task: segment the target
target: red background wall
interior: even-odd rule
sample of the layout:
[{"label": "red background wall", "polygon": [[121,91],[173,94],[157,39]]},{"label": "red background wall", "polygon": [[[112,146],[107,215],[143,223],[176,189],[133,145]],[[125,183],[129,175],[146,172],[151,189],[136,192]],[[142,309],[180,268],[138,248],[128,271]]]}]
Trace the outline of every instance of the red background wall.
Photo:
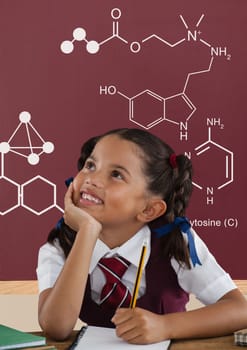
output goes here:
[{"label": "red background wall", "polygon": [[[129,120],[129,103],[133,97],[148,89],[160,97],[143,94],[134,100],[134,114],[145,125],[163,113],[163,121],[148,129],[172,145],[177,153],[186,152],[191,156],[195,169],[195,183],[203,188],[195,187],[188,215],[194,223],[194,227],[207,244],[218,260],[236,279],[246,279],[246,231],[245,227],[246,191],[245,127],[246,123],[246,23],[247,4],[245,0],[189,1],[92,0],[88,1],[78,0],[69,1],[61,0],[1,0],[0,5],[0,119],[0,148],[1,152],[0,203],[1,244],[0,249],[0,280],[34,279],[39,246],[45,242],[48,232],[62,215],[61,211],[65,189],[64,179],[75,174],[81,144],[89,137],[117,127],[144,127]],[[19,115],[23,110],[31,113],[31,123],[43,140],[51,142],[56,146],[52,153],[42,154],[38,164],[30,165],[25,157],[13,151],[14,146],[29,146],[24,124],[13,134],[20,122]],[[86,30],[86,39],[100,42],[110,38],[113,32],[113,20],[111,12],[115,8],[121,9],[121,17],[114,20],[119,22],[119,34],[125,41],[113,38],[101,45],[98,54],[87,53],[85,41],[74,41],[74,51],[70,54],[64,54],[59,47],[64,40],[72,40],[72,33],[75,28],[82,27]],[[233,174],[231,183],[218,190],[219,186],[227,182],[225,172],[225,154],[233,160]],[[195,110],[187,122],[186,139],[181,138],[180,125],[192,111],[191,107]],[[198,156],[196,148],[209,140],[209,124],[211,133],[210,148]],[[111,88],[108,94],[100,93],[100,88],[115,86],[117,91],[130,98],[125,98]],[[132,42],[139,42],[140,52],[134,53],[129,49]],[[3,154],[3,142],[9,143],[12,150]],[[34,145],[40,145],[40,138],[30,133]],[[37,177],[41,179],[24,186],[28,181]],[[213,195],[205,193],[208,186],[213,190]],[[212,54],[210,46],[218,50],[218,55]],[[214,227],[209,223],[217,220],[218,226]],[[188,31],[195,36],[188,40]],[[152,34],[157,36],[142,42]],[[28,148],[21,152],[28,155]],[[34,207],[35,213],[28,209]],[[21,200],[25,194],[23,206]]]}]

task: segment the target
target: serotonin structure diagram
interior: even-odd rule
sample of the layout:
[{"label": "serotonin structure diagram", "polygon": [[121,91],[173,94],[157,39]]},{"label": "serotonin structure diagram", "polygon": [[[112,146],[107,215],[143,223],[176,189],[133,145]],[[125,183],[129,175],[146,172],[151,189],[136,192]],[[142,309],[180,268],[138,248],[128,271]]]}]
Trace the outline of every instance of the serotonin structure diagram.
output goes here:
[{"label": "serotonin structure diagram", "polygon": [[[100,42],[95,40],[88,40],[86,30],[81,27],[75,28],[73,32],[73,39],[63,41],[60,46],[61,51],[65,54],[71,54],[74,50],[76,42],[86,42],[86,51],[90,54],[97,54],[102,46],[106,43],[114,39],[120,40],[122,42],[129,45],[131,53],[137,53],[141,50],[142,46],[152,40],[157,40],[168,47],[173,48],[188,42],[193,41],[202,45],[210,50],[210,60],[207,68],[191,72],[187,76],[183,89],[176,94],[166,97],[162,96],[151,90],[146,89],[133,96],[128,96],[128,93],[124,93],[114,85],[106,86],[100,85],[100,95],[113,95],[118,94],[127,100],[129,105],[128,117],[130,121],[145,129],[149,129],[164,121],[179,125],[179,135],[180,141],[188,141],[188,123],[197,108],[186,92],[187,87],[192,76],[210,72],[215,57],[224,56],[227,60],[231,60],[231,56],[226,46],[215,46],[205,39],[201,37],[201,32],[199,28],[205,16],[203,13],[195,22],[194,28],[191,29],[183,15],[179,16],[180,21],[185,29],[185,35],[176,41],[172,42],[154,33],[144,38],[141,42],[135,41],[129,43],[127,39],[120,35],[120,25],[119,21],[122,14],[120,8],[115,8],[111,10],[111,16],[113,20],[112,27],[112,34]],[[180,116],[172,114],[168,107],[175,104],[183,105],[183,110]],[[138,113],[141,103],[145,103],[145,113]]]},{"label": "serotonin structure diagram", "polygon": [[[26,159],[29,165],[33,166],[38,164],[40,161],[41,154],[51,154],[54,150],[54,144],[49,141],[45,141],[31,123],[31,114],[25,110],[19,114],[19,124],[8,140],[0,143],[1,168],[0,179],[0,188],[7,187],[14,196],[15,198],[11,199],[11,204],[7,207],[3,200],[2,196],[0,200],[0,215],[5,215],[17,208],[17,207],[22,206],[36,215],[40,215],[55,207],[62,212],[64,211],[56,204],[56,185],[40,175],[34,177],[22,184],[20,184],[5,175],[5,156],[11,152]],[[25,201],[25,191],[31,186],[39,182],[43,183],[47,189],[52,195],[52,198],[48,199],[47,207],[40,209],[36,209],[32,207],[32,204]],[[18,135],[21,131],[23,128],[26,134],[26,139],[22,145],[16,145],[16,140]],[[36,143],[38,139],[39,144]],[[34,143],[34,138],[35,140],[35,146]]]},{"label": "serotonin structure diagram", "polygon": [[[116,86],[112,85],[108,86],[100,86],[100,95],[113,95],[118,94],[129,101],[129,120],[145,129],[149,129],[158,124],[164,121],[166,121],[180,126],[180,140],[188,140],[188,122],[197,109],[186,92],[191,77],[197,75],[210,72],[214,57],[211,57],[209,65],[206,69],[194,72],[188,74],[184,85],[182,91],[174,95],[166,97],[163,97],[150,90],[146,90],[142,91],[135,96],[129,97],[122,92],[117,90]],[[180,114],[180,119],[183,114],[183,120],[179,120],[176,115],[171,114],[169,111],[169,104],[177,102],[182,103],[184,112]],[[145,103],[145,111],[148,113],[143,112],[139,113],[140,108],[139,107],[141,103]]]}]

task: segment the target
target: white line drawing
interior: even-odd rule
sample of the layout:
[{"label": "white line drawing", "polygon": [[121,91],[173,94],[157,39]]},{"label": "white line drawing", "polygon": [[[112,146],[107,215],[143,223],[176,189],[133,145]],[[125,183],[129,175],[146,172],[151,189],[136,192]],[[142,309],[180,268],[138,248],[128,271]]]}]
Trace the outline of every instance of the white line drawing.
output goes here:
[{"label": "white line drawing", "polygon": [[[40,161],[41,154],[51,154],[54,150],[54,144],[49,141],[46,142],[31,123],[31,115],[28,111],[24,111],[19,114],[19,124],[8,140],[0,143],[1,166],[0,181],[0,187],[6,186],[9,188],[11,193],[15,193],[15,197],[9,207],[5,207],[5,203],[0,203],[0,215],[5,215],[17,208],[17,207],[22,206],[36,215],[40,215],[55,207],[63,213],[63,209],[56,204],[56,185],[40,175],[34,177],[27,181],[23,184],[19,184],[15,181],[5,175],[4,157],[10,152],[12,152],[19,156],[26,158],[29,165],[33,166],[38,164]],[[49,204],[44,208],[40,210],[31,207],[31,203],[27,204],[24,197],[25,191],[27,187],[32,185],[40,181],[47,184],[47,189],[52,188],[52,198],[48,200]],[[19,146],[14,145],[16,137],[23,127],[26,132],[26,144]],[[33,141],[34,135],[36,140],[39,140],[40,144],[35,146]]]}]

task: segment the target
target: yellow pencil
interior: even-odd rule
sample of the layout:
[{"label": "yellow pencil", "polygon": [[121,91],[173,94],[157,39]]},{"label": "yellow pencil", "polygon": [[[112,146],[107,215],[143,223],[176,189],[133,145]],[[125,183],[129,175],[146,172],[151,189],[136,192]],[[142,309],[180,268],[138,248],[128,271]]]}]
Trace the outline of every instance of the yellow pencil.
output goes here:
[{"label": "yellow pencil", "polygon": [[143,243],[142,249],[141,253],[138,267],[136,277],[134,288],[130,304],[130,308],[134,308],[136,306],[136,302],[140,284],[143,269],[144,261],[147,249],[147,244],[146,239]]}]

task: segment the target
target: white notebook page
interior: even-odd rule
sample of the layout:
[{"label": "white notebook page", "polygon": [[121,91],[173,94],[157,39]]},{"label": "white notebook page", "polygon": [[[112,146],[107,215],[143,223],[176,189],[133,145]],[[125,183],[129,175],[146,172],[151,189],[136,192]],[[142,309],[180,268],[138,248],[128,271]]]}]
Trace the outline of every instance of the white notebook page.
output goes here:
[{"label": "white notebook page", "polygon": [[138,345],[130,344],[124,341],[116,336],[115,329],[111,328],[88,326],[88,327],[83,335],[78,341],[77,345],[75,347],[76,350],[83,350],[87,349],[94,350],[119,350],[123,349],[128,350],[165,350],[169,348],[170,340],[163,341],[158,343],[143,345]]}]

